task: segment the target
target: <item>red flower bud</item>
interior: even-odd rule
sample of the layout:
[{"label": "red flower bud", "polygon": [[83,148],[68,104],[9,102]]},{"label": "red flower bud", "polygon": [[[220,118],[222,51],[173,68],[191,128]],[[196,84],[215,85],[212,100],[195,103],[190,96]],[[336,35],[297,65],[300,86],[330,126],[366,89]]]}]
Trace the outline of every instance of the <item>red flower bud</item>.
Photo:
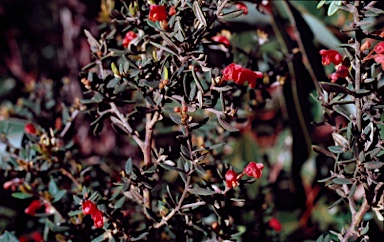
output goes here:
[{"label": "red flower bud", "polygon": [[230,45],[230,41],[226,37],[222,35],[220,35],[212,37],[212,40],[216,42],[222,43],[224,46],[228,48]]},{"label": "red flower bud", "polygon": [[225,175],[226,184],[228,188],[233,188],[237,186],[238,186],[239,182],[238,184],[237,177],[237,173],[232,170],[228,170]]},{"label": "red flower bud", "polygon": [[278,232],[280,232],[282,228],[282,226],[278,219],[274,218],[272,218],[268,223],[269,226],[273,229]]},{"label": "red flower bud", "polygon": [[27,214],[33,216],[35,215],[37,210],[43,205],[41,201],[39,200],[35,200],[31,202],[31,204],[23,211]]},{"label": "red flower bud", "polygon": [[176,7],[175,6],[171,6],[168,13],[171,17],[172,16],[176,14]]},{"label": "red flower bud", "polygon": [[94,221],[94,223],[95,227],[100,228],[102,228],[104,224],[103,216],[103,212],[99,211],[101,210],[96,209],[91,215],[91,216]]},{"label": "red flower bud", "polygon": [[261,163],[251,162],[245,167],[244,171],[248,176],[256,178],[260,178],[262,175],[262,170],[264,169],[264,165]]},{"label": "red flower bud", "polygon": [[377,54],[384,54],[384,41],[383,41],[379,42],[379,43],[375,45],[374,49]]},{"label": "red flower bud", "polygon": [[82,210],[83,214],[87,215],[90,214],[92,215],[97,209],[97,208],[96,204],[88,200],[87,200],[82,203]]},{"label": "red flower bud", "polygon": [[122,42],[122,46],[123,44],[124,48],[127,48],[128,47],[130,42],[137,37],[137,34],[135,32],[131,31],[130,31],[128,32],[127,32]]},{"label": "red flower bud", "polygon": [[243,10],[243,14],[246,15],[248,14],[248,10],[247,6],[243,3],[242,2],[239,2],[235,3],[236,8],[240,10]]},{"label": "red flower bud", "polygon": [[18,238],[19,242],[28,242],[28,237],[25,235],[23,235]]},{"label": "red flower bud", "polygon": [[159,21],[163,21],[167,19],[167,14],[165,6],[153,5],[151,5],[150,8],[149,17],[148,15],[149,20],[154,22]]},{"label": "red flower bud", "polygon": [[35,124],[29,123],[25,125],[24,129],[25,133],[29,134],[34,135],[37,133],[37,130],[34,125]]}]

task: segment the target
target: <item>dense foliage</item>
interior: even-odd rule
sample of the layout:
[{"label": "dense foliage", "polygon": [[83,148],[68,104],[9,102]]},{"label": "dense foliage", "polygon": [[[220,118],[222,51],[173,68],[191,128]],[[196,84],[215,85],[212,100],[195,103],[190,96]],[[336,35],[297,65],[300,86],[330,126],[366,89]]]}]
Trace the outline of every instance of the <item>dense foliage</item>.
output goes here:
[{"label": "dense foliage", "polygon": [[[16,42],[9,41],[10,54],[6,56],[6,69],[12,78],[2,78],[1,135],[2,146],[0,165],[2,188],[0,195],[6,199],[0,207],[0,241],[142,241],[300,241],[305,240],[376,241],[382,238],[384,202],[383,156],[384,34],[380,31],[384,5],[375,1],[329,1],[311,2],[289,1],[175,1],[122,1],[102,0],[98,14],[99,30],[92,22],[85,24],[83,37],[75,36],[81,28],[78,21],[84,14],[79,9],[94,6],[75,1],[70,5],[52,3],[60,13],[63,45],[50,49],[67,64],[66,74],[59,78],[53,74],[47,76],[53,79],[39,78],[26,71],[11,48]],[[75,61],[82,53],[92,57],[83,61]],[[75,43],[83,43],[87,41],[77,52]],[[325,25],[342,30],[337,33]],[[20,225],[20,219],[29,222]]]}]

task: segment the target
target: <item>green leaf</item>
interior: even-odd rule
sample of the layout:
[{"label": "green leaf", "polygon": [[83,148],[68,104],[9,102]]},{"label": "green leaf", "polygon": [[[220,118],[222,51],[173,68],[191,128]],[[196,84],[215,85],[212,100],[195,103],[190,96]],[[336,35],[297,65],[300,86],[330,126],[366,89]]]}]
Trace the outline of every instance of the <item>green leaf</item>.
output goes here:
[{"label": "green leaf", "polygon": [[76,195],[73,195],[73,198],[75,202],[75,204],[79,205],[82,204],[82,199]]},{"label": "green leaf", "polygon": [[130,241],[138,241],[144,239],[149,233],[150,232],[145,232],[139,235],[140,236],[130,238]]},{"label": "green leaf", "polygon": [[356,190],[357,186],[356,182],[355,181],[351,187],[350,191],[348,195],[348,198],[352,198]]},{"label": "green leaf", "polygon": [[114,205],[115,210],[116,209],[120,208],[124,205],[126,198],[126,196],[122,196]]},{"label": "green leaf", "polygon": [[340,153],[344,153],[344,149],[340,146],[332,146],[328,147],[328,149],[329,150],[334,153],[338,154]]},{"label": "green leaf", "polygon": [[169,114],[170,117],[172,121],[179,125],[181,124],[181,119],[175,115],[171,114]]},{"label": "green leaf", "polygon": [[48,186],[48,190],[50,194],[54,196],[59,190],[58,186],[57,185],[53,179],[51,179]]},{"label": "green leaf", "polygon": [[200,23],[205,27],[207,26],[207,23],[204,15],[199,5],[199,1],[194,1],[193,4],[193,10],[195,15]]},{"label": "green leaf", "polygon": [[341,85],[335,83],[325,82],[319,82],[320,85],[325,91],[330,92],[343,93],[351,95],[355,93],[353,92]]},{"label": "green leaf", "polygon": [[243,15],[244,10],[234,10],[236,11],[232,11],[224,14],[219,15],[218,18],[219,19],[229,20],[237,17],[241,15],[242,13]]},{"label": "green leaf", "polygon": [[71,211],[68,213],[68,217],[69,215],[70,217],[78,215],[83,213],[82,210],[77,210],[75,211]]},{"label": "green leaf", "polygon": [[54,203],[62,199],[65,195],[67,191],[65,190],[60,190],[53,195],[54,197],[53,201],[51,202]]},{"label": "green leaf", "polygon": [[31,194],[20,192],[14,192],[13,194],[12,192],[12,197],[19,199],[27,199],[33,197],[33,195]]},{"label": "green leaf", "polygon": [[146,207],[144,209],[145,214],[154,221],[157,222],[158,222],[158,219],[154,212],[150,209]]},{"label": "green leaf", "polygon": [[98,92],[96,92],[92,98],[92,100],[93,100],[97,103],[98,103],[102,102],[104,98],[102,94]]},{"label": "green leaf", "polygon": [[131,175],[133,167],[133,165],[131,157],[126,161],[125,167],[125,171],[127,175]]},{"label": "green leaf", "polygon": [[188,190],[189,192],[193,194],[205,196],[210,195],[212,195],[216,193],[215,191],[210,190],[202,188],[192,188]]},{"label": "green leaf", "polygon": [[335,184],[341,185],[345,184],[349,185],[347,184],[352,184],[351,180],[346,178],[334,178],[333,181]]},{"label": "green leaf", "polygon": [[0,242],[19,242],[19,241],[16,236],[13,233],[6,231],[0,236]]},{"label": "green leaf", "polygon": [[364,167],[367,169],[373,170],[381,168],[384,164],[383,162],[377,161],[372,161],[364,163]]},{"label": "green leaf", "polygon": [[337,205],[342,201],[343,201],[343,198],[338,199],[335,203],[333,203],[330,207],[329,205],[328,209],[331,209]]},{"label": "green leaf", "polygon": [[327,14],[329,16],[334,15],[332,14],[336,13],[339,8],[340,4],[341,6],[341,1],[332,1],[328,9]]},{"label": "green leaf", "polygon": [[173,170],[183,173],[185,173],[183,169],[182,171],[180,168],[173,166],[167,165],[169,164],[162,163],[158,163],[160,166],[166,170]]},{"label": "green leaf", "polygon": [[117,84],[119,83],[120,79],[121,78],[115,78],[111,79],[107,84],[106,87],[109,88],[114,88],[116,85]]},{"label": "green leaf", "polygon": [[230,132],[236,132],[239,130],[237,129],[232,126],[227,122],[223,119],[224,117],[220,115],[217,115],[217,118],[220,125],[226,130]]},{"label": "green leaf", "polygon": [[107,237],[108,239],[108,234],[106,233],[104,233],[102,234],[91,241],[92,242],[101,242],[105,240]]}]

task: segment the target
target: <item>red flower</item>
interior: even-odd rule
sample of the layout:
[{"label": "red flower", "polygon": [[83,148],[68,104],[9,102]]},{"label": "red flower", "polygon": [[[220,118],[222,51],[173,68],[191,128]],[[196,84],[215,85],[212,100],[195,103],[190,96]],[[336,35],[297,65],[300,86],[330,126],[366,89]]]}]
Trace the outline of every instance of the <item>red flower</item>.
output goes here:
[{"label": "red flower", "polygon": [[384,41],[383,41],[379,42],[379,43],[375,45],[374,49],[377,54],[384,54]]},{"label": "red flower", "polygon": [[43,205],[41,201],[39,200],[35,200],[31,202],[31,204],[23,211],[27,214],[33,216],[35,215],[37,210]]},{"label": "red flower", "polygon": [[37,231],[36,231],[32,233],[31,236],[32,240],[35,242],[42,242],[43,240],[43,238],[41,234]]},{"label": "red flower", "polygon": [[233,188],[239,185],[238,181],[237,180],[237,173],[232,170],[228,170],[225,175],[226,184],[228,188]]},{"label": "red flower", "polygon": [[163,21],[167,19],[167,14],[165,6],[153,5],[151,5],[150,8],[149,17],[148,17],[150,21],[156,22],[157,21]]},{"label": "red flower", "polygon": [[264,165],[261,163],[251,162],[245,167],[244,171],[248,176],[256,178],[260,178],[262,175],[262,170],[264,169]]},{"label": "red flower", "polygon": [[282,228],[282,226],[278,219],[274,218],[272,218],[268,223],[271,228],[278,232],[280,232]]},{"label": "red flower", "polygon": [[87,200],[82,203],[82,210],[83,214],[87,215],[90,214],[92,215],[97,209],[97,208],[96,204],[88,200]]},{"label": "red flower", "polygon": [[23,235],[18,238],[19,242],[27,242],[28,241],[28,237],[25,235]]},{"label": "red flower", "polygon": [[255,87],[257,83],[257,79],[263,77],[263,74],[260,72],[255,72],[249,69],[241,67],[240,65],[233,63],[223,69],[222,74],[223,74],[223,78],[225,81],[232,80],[237,84],[242,85],[246,80],[251,88]]},{"label": "red flower", "polygon": [[337,65],[341,63],[343,59],[342,57],[337,51],[333,50],[324,50],[324,49],[319,52],[322,57],[322,64],[325,65],[329,65],[331,62]]},{"label": "red flower", "polygon": [[124,48],[127,48],[128,47],[130,42],[137,37],[137,34],[135,32],[131,31],[130,31],[128,32],[127,32],[122,42],[122,46],[123,44]]},{"label": "red flower", "polygon": [[101,210],[96,209],[91,215],[91,216],[94,221],[94,225],[98,228],[102,228],[104,224],[103,217],[103,212],[99,211]]},{"label": "red flower", "polygon": [[222,35],[220,35],[212,37],[212,40],[216,42],[222,43],[224,46],[228,48],[230,45],[230,41],[226,37]]},{"label": "red flower", "polygon": [[24,129],[25,133],[29,134],[34,135],[37,133],[37,130],[34,125],[35,124],[29,123],[25,125]]},{"label": "red flower", "polygon": [[336,72],[331,74],[330,76],[330,80],[331,78],[332,82],[336,82],[338,79],[339,78],[344,78],[348,76],[348,68],[344,66],[339,66]]},{"label": "red flower", "polygon": [[243,10],[243,14],[246,15],[248,14],[248,10],[247,6],[243,3],[242,2],[239,2],[235,3],[236,8],[240,10]]},{"label": "red flower", "polygon": [[175,6],[171,6],[168,13],[171,17],[172,16],[176,14],[176,7]]}]

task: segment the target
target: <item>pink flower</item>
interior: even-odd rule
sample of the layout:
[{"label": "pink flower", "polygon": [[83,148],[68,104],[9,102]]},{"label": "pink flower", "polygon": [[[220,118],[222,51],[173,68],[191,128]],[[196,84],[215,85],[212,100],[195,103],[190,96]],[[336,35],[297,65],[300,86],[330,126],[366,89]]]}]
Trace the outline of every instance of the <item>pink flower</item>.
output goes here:
[{"label": "pink flower", "polygon": [[264,169],[264,165],[261,163],[251,162],[245,167],[244,171],[249,177],[260,178],[262,175],[262,170]]},{"label": "pink flower", "polygon": [[237,178],[237,173],[232,170],[228,170],[225,175],[226,186],[229,188],[233,188],[239,185]]},{"label": "pink flower", "polygon": [[383,41],[379,42],[379,43],[375,45],[374,49],[377,54],[384,54],[384,41]]},{"label": "pink flower", "polygon": [[175,6],[171,6],[168,13],[171,17],[172,16],[176,14],[176,7]]},{"label": "pink flower", "polygon": [[149,17],[148,15],[149,20],[154,22],[159,21],[163,21],[167,19],[167,14],[165,6],[153,5],[151,5],[150,8]]},{"label": "pink flower", "polygon": [[274,218],[272,218],[268,223],[269,226],[277,232],[280,232],[282,228],[282,226],[278,219]]},{"label": "pink flower", "polygon": [[135,32],[131,31],[130,31],[128,32],[127,32],[122,42],[122,46],[123,44],[124,48],[127,48],[128,47],[130,42],[137,37],[137,34]]}]

